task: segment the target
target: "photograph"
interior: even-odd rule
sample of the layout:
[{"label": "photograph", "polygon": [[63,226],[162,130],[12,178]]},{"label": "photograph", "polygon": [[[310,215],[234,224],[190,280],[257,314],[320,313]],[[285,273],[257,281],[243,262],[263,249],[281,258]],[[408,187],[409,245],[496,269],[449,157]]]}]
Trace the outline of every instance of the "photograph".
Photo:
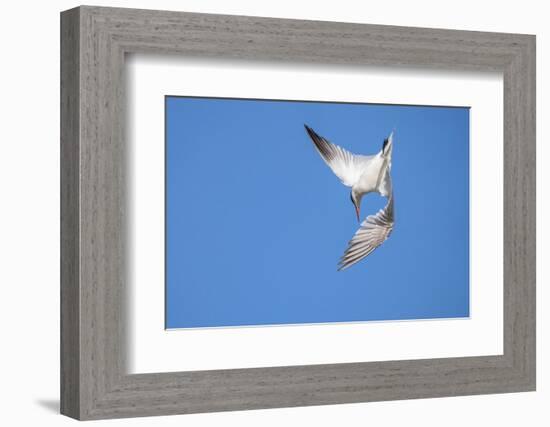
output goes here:
[{"label": "photograph", "polygon": [[470,181],[469,176],[470,110],[467,106],[401,105],[294,100],[194,97],[170,94],[165,96],[165,329],[232,327],[457,318],[470,317],[469,240]]}]

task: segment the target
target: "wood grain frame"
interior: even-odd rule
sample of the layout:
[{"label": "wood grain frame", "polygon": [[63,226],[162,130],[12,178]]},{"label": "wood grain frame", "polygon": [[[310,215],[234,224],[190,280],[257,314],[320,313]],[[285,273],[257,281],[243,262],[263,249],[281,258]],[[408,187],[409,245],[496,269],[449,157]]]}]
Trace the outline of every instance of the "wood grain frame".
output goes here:
[{"label": "wood grain frame", "polygon": [[[61,413],[81,420],[236,410],[525,391],[535,390],[535,36],[525,35],[262,18],[81,6],[61,13]],[[335,64],[409,66],[457,70],[490,70],[504,73],[504,355],[492,356],[280,367],[129,375],[126,370],[126,211],[125,98],[124,69],[125,53],[174,54],[197,57],[236,58]]]}]

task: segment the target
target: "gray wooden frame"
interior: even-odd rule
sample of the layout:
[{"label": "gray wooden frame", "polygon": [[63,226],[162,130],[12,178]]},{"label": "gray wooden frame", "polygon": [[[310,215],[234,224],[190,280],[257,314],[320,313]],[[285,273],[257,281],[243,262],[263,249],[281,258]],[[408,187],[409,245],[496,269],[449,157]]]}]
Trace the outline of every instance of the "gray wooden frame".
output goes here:
[{"label": "gray wooden frame", "polygon": [[[79,419],[94,419],[329,404],[535,390],[535,36],[524,35],[261,18],[82,6],[61,13],[61,413]],[[493,70],[504,72],[504,355],[493,356],[357,363],[128,375],[125,369],[126,203],[124,114],[124,57],[129,52],[167,53],[194,56],[358,65],[364,64],[429,67],[456,70]]]}]

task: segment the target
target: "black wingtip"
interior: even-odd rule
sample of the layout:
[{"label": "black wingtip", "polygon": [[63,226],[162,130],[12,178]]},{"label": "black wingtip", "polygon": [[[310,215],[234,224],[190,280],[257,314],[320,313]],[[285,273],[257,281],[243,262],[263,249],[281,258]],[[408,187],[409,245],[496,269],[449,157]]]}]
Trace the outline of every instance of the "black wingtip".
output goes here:
[{"label": "black wingtip", "polygon": [[317,144],[319,143],[317,142],[321,139],[319,135],[310,127],[306,124],[304,124],[304,126],[308,134],[313,141]]},{"label": "black wingtip", "polygon": [[389,139],[387,138],[385,138],[383,142],[382,152],[385,153],[387,145],[388,145]]}]

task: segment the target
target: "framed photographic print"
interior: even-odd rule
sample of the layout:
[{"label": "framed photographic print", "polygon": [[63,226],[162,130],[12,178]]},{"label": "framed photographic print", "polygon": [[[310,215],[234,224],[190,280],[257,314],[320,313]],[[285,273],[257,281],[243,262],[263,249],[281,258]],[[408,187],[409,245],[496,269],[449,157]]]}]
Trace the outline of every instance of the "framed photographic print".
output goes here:
[{"label": "framed photographic print", "polygon": [[61,411],[76,419],[96,419],[524,391],[535,390],[535,37],[528,35],[457,31],[83,6],[61,13],[62,155]]}]

